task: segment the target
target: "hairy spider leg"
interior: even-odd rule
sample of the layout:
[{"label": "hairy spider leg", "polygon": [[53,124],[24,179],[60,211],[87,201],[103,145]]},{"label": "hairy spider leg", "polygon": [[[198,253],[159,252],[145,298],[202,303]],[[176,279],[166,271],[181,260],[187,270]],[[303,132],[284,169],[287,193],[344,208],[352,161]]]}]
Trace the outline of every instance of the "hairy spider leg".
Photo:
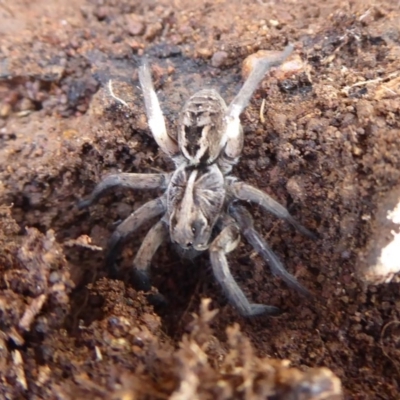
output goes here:
[{"label": "hairy spider leg", "polygon": [[228,157],[235,159],[240,156],[243,145],[243,135],[239,117],[243,111],[248,105],[253,94],[269,69],[275,66],[281,65],[289,56],[293,50],[293,45],[288,45],[279,56],[272,58],[265,58],[258,61],[240,90],[228,107],[226,115],[227,123],[226,131],[222,140],[224,146],[226,142],[225,153]]},{"label": "hairy spider leg", "polygon": [[281,65],[290,55],[293,50],[293,45],[288,45],[278,57],[260,59],[256,64],[239,92],[232,101],[228,107],[227,116],[234,118],[238,118],[243,111],[247,106],[251,98],[251,97],[268,70],[273,67]]},{"label": "hairy spider leg", "polygon": [[151,228],[147,234],[139,249],[133,262],[133,272],[139,289],[145,291],[151,291],[151,283],[149,275],[149,271],[152,259],[154,255],[163,242],[167,240],[169,236],[169,230],[167,224],[162,220],[161,220]]},{"label": "hairy spider leg", "polygon": [[115,267],[115,261],[116,257],[120,252],[125,239],[129,235],[133,233],[146,222],[166,212],[166,201],[164,197],[160,197],[146,203],[136,210],[121,223],[113,233],[110,239],[107,247],[108,249],[106,257],[106,265],[109,270],[111,275],[115,277],[117,273],[117,269]]},{"label": "hairy spider leg", "polygon": [[169,136],[167,132],[164,118],[154,87],[151,77],[150,69],[148,63],[144,62],[139,68],[139,79],[143,94],[148,121],[148,124],[154,138],[161,150],[171,157],[179,153],[179,147],[176,141]]},{"label": "hairy spider leg", "polygon": [[264,192],[252,186],[240,181],[232,182],[228,188],[233,197],[240,200],[251,202],[257,204],[266,210],[270,212],[279,218],[283,219],[289,223],[302,234],[312,239],[316,239],[316,235],[311,232],[299,223],[295,218],[291,216],[288,210]]},{"label": "hairy spider leg", "polygon": [[278,258],[259,233],[255,230],[254,225],[253,218],[245,207],[232,203],[229,207],[229,213],[239,225],[241,232],[247,240],[257,252],[269,265],[272,273],[276,276],[280,277],[287,285],[293,288],[303,295],[310,296],[309,291],[300,284],[293,275],[288,272]]},{"label": "hairy spider leg", "polygon": [[220,284],[230,303],[234,305],[240,314],[247,317],[255,316],[261,314],[277,315],[281,312],[277,307],[260,304],[250,303],[234,279],[230,271],[226,256],[230,252],[234,250],[240,241],[240,235],[239,228],[235,221],[227,215],[222,226],[222,230],[212,243],[209,249],[212,268],[216,279]]},{"label": "hairy spider leg", "polygon": [[107,176],[101,182],[97,184],[90,196],[85,200],[80,201],[77,208],[82,209],[91,205],[99,199],[104,194],[109,190],[116,187],[132,189],[166,189],[169,181],[170,174],[147,174],[125,173],[120,173]]}]

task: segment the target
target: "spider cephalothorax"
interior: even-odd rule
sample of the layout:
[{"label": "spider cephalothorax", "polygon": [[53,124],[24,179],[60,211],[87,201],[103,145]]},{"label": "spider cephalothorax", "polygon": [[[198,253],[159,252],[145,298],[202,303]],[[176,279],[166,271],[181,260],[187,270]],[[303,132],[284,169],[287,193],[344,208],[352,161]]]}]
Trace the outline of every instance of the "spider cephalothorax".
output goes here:
[{"label": "spider cephalothorax", "polygon": [[214,227],[221,213],[226,194],[224,176],[216,164],[214,164],[200,168],[189,167],[184,163],[172,176],[167,191],[167,213],[169,217],[169,221],[170,237],[173,242],[185,249],[192,247],[198,251],[203,251],[207,249],[210,243],[210,238]]},{"label": "spider cephalothorax", "polygon": [[259,233],[255,230],[251,216],[239,201],[255,203],[278,217],[283,218],[305,235],[312,237],[311,233],[294,219],[285,208],[263,192],[231,176],[232,166],[238,161],[243,145],[243,133],[240,123],[239,116],[247,105],[254,91],[269,68],[281,64],[293,50],[289,45],[278,58],[260,60],[233,101],[227,106],[222,98],[215,90],[205,89],[198,92],[189,99],[183,108],[177,137],[177,141],[167,134],[164,118],[151,80],[150,69],[146,63],[139,68],[139,78],[143,93],[150,129],[159,147],[175,161],[176,169],[173,173],[145,174],[123,173],[108,176],[96,186],[89,199],[80,203],[80,207],[89,206],[108,189],[118,186],[134,189],[160,188],[166,190],[162,196],[143,205],[120,224],[110,239],[107,263],[113,265],[116,251],[127,235],[131,234],[149,219],[158,217],[159,221],[150,229],[136,255],[134,262],[134,271],[142,290],[150,290],[149,269],[153,255],[164,241],[171,240],[183,253],[198,254],[208,249],[214,274],[230,301],[242,315],[249,316],[265,313],[274,314],[279,311],[276,307],[250,303],[231,275],[225,255],[235,249],[239,242],[241,233],[255,249],[270,265],[272,272],[305,295],[307,291],[286,270]]}]

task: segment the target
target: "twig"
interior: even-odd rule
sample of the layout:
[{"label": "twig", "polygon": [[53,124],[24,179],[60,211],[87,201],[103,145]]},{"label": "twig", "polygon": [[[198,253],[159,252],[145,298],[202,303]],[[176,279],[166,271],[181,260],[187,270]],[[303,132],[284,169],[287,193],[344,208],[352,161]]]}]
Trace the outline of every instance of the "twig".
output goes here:
[{"label": "twig", "polygon": [[12,353],[13,362],[16,369],[15,371],[16,375],[16,379],[17,381],[24,390],[28,390],[28,387],[24,370],[23,365],[23,360],[21,354],[18,350],[14,350]]},{"label": "twig", "polygon": [[396,320],[395,320],[388,322],[382,329],[380,337],[380,346],[384,355],[391,361],[396,369],[397,373],[400,374],[398,363],[392,358],[389,355],[386,351],[383,342],[383,337],[388,327],[392,325],[396,325],[400,324],[400,321]]},{"label": "twig", "polygon": [[261,123],[265,124],[264,123],[265,121],[264,114],[265,106],[266,102],[265,98],[263,98],[260,109],[259,116]]},{"label": "twig", "polygon": [[37,297],[33,299],[31,303],[26,309],[22,317],[19,322],[19,328],[24,329],[22,330],[28,331],[35,317],[41,310],[45,301],[47,296],[44,294],[42,294]]},{"label": "twig", "polygon": [[116,96],[114,93],[112,85],[112,80],[110,79],[108,83],[108,87],[111,97],[115,99],[117,101],[123,105],[127,107],[129,107],[127,103],[122,99]]}]

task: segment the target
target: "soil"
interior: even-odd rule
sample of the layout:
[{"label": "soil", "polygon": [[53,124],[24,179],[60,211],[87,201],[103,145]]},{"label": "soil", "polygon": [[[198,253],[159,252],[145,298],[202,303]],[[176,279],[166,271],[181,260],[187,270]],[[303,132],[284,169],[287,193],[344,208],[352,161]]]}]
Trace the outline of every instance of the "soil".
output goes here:
[{"label": "soil", "polygon": [[[217,398],[324,399],[341,398],[340,378],[344,399],[395,399],[400,397],[400,299],[398,278],[377,286],[364,280],[370,246],[383,234],[377,218],[389,197],[398,196],[400,180],[400,9],[392,0],[358,1],[187,1],[70,0],[58,2],[0,1],[0,271],[0,397],[6,399],[195,399]],[[149,132],[137,78],[137,68],[145,54],[149,62],[170,133],[176,131],[180,109],[187,97],[205,86],[214,86],[229,103],[244,81],[240,72],[245,59],[260,50],[282,50],[288,42],[294,43],[297,60],[287,72],[274,71],[266,77],[242,117],[245,135],[244,152],[233,174],[280,200],[301,223],[319,236],[311,241],[256,207],[249,208],[255,217],[256,226],[289,270],[314,296],[306,300],[272,275],[265,264],[244,241],[228,258],[233,274],[252,302],[275,305],[283,311],[280,317],[241,318],[224,297],[212,275],[207,255],[191,262],[180,259],[168,245],[159,250],[152,265],[153,291],[163,293],[169,305],[153,309],[145,293],[137,292],[126,274],[149,225],[126,244],[119,260],[120,279],[111,279],[104,265],[104,248],[117,224],[158,193],[114,191],[83,212],[75,206],[105,175],[119,171],[144,173],[172,169],[171,161],[159,151]]]}]

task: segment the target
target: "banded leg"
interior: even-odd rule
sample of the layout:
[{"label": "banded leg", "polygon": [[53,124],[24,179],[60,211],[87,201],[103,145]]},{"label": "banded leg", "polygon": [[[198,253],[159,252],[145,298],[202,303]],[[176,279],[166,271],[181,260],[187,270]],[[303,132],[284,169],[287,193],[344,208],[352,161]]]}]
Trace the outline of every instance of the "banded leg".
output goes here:
[{"label": "banded leg", "polygon": [[170,174],[147,174],[125,173],[119,173],[117,174],[109,175],[100,182],[95,188],[89,197],[85,200],[80,201],[77,208],[82,209],[88,207],[98,200],[102,195],[112,188],[119,187],[131,189],[166,189],[169,179]]},{"label": "banded leg", "polygon": [[173,156],[179,153],[179,148],[177,142],[170,137],[167,132],[165,122],[159,102],[152,82],[150,69],[148,64],[145,61],[139,68],[139,79],[143,94],[148,120],[148,124],[154,138],[158,145],[164,152],[170,156]]},{"label": "banded leg", "polygon": [[243,182],[234,182],[229,186],[229,190],[234,197],[239,200],[251,202],[259,205],[276,216],[285,220],[288,222],[302,234],[312,239],[316,238],[315,234],[314,234],[304,227],[289,214],[288,210],[264,192],[254,187]]},{"label": "banded leg", "polygon": [[209,249],[211,262],[214,275],[224,291],[229,300],[243,316],[253,316],[265,313],[272,315],[276,315],[280,313],[279,309],[273,306],[269,306],[261,304],[250,303],[234,279],[230,271],[226,256],[230,252],[234,250],[240,241],[240,235],[238,226],[230,217],[229,219],[220,233],[212,243]]},{"label": "banded leg", "polygon": [[162,215],[166,210],[166,203],[165,198],[161,197],[154,200],[147,202],[135,211],[121,223],[113,233],[108,244],[108,249],[106,257],[106,265],[112,275],[116,276],[115,259],[120,251],[125,238],[134,232],[144,223],[153,218]]},{"label": "banded leg", "polygon": [[222,143],[226,143],[225,154],[231,158],[235,158],[240,155],[242,144],[242,136],[239,117],[240,115],[247,106],[254,92],[262,80],[266,73],[271,67],[278,66],[284,62],[287,58],[293,52],[293,45],[288,45],[279,56],[272,58],[259,59],[249,76],[242,87],[229,106],[226,114],[228,123],[225,136],[226,136]]},{"label": "banded leg", "polygon": [[307,289],[302,286],[285,268],[273,251],[264,240],[260,234],[255,230],[253,220],[249,212],[242,206],[231,204],[229,207],[229,212],[238,224],[242,233],[248,241],[262,258],[269,264],[271,271],[275,276],[279,276],[286,284],[306,296],[311,296]]},{"label": "banded leg", "polygon": [[153,226],[147,234],[137,253],[133,263],[135,279],[138,285],[138,289],[145,291],[150,291],[151,287],[151,284],[149,276],[149,270],[152,258],[162,243],[167,240],[169,234],[167,225],[161,219],[157,224]]}]

